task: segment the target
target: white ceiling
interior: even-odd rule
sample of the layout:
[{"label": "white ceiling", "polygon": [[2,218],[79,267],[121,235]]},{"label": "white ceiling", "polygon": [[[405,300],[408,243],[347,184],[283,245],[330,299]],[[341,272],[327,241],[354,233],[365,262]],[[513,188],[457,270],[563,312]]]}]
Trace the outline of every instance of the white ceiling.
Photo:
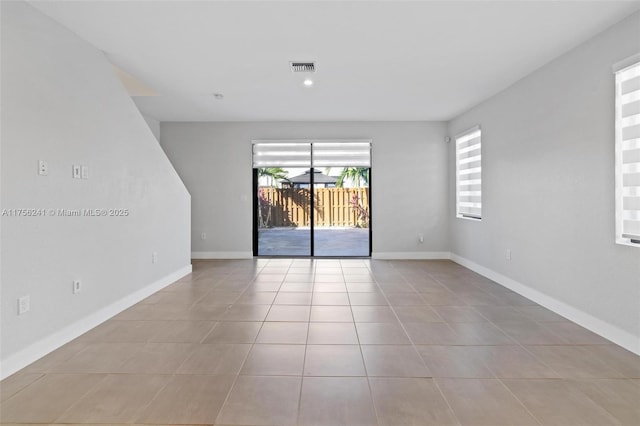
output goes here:
[{"label": "white ceiling", "polygon": [[[448,120],[495,94],[556,57],[639,9],[640,1],[358,1],[341,2],[330,1],[68,1],[50,0],[30,3],[103,51],[115,65],[135,77],[160,96],[133,97],[143,113],[162,121],[405,120]],[[303,75],[290,72],[289,64],[291,60],[317,61],[313,88],[302,87]],[[213,92],[224,93],[224,100],[214,100]]]}]

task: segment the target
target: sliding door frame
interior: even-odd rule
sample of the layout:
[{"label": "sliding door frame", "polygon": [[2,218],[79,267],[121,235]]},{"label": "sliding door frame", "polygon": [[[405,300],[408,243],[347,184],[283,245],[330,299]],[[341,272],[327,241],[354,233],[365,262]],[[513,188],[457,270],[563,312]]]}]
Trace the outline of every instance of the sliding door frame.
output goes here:
[{"label": "sliding door frame", "polygon": [[263,142],[284,143],[310,143],[310,154],[313,159],[313,147],[314,143],[333,142],[365,142],[370,144],[370,163],[368,167],[368,211],[369,215],[368,232],[368,255],[364,256],[319,256],[315,255],[315,200],[314,191],[315,187],[314,176],[315,167],[309,166],[310,174],[309,190],[310,198],[309,206],[310,236],[310,255],[259,255],[259,225],[258,227],[259,212],[258,202],[259,184],[258,168],[252,167],[253,180],[252,178],[253,186],[252,190],[253,200],[253,226],[252,239],[253,257],[259,257],[270,258],[274,257],[316,258],[370,258],[372,253],[373,244],[372,231],[372,223],[373,219],[372,208],[372,140],[304,140],[275,140],[271,141],[263,140],[254,140],[251,144]]}]

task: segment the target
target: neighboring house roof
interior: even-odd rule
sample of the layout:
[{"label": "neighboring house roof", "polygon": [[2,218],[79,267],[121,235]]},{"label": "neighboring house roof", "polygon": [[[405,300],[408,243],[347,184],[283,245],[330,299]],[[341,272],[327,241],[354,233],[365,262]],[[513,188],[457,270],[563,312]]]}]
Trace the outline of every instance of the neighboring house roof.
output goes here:
[{"label": "neighboring house roof", "polygon": [[[337,181],[337,177],[334,177],[326,175],[321,172],[316,170],[313,177],[314,183],[319,184],[317,183],[335,184]],[[310,183],[310,172],[308,169],[304,174],[293,177],[288,179],[284,179],[279,182],[289,182],[293,184],[300,183]]]}]

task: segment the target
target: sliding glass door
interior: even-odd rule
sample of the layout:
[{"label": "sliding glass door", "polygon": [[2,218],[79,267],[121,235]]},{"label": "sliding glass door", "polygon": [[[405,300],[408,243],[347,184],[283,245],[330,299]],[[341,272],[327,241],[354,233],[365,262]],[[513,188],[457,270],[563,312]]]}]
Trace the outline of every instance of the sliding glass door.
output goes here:
[{"label": "sliding glass door", "polygon": [[322,256],[327,257],[370,256],[371,249],[370,188],[370,141],[257,141],[253,143],[254,187],[255,202],[254,211],[254,256]]}]

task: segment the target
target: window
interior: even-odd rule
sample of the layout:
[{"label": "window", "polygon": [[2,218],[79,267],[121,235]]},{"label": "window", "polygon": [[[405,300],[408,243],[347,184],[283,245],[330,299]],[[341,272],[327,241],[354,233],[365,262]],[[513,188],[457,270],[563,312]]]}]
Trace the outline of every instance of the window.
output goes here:
[{"label": "window", "polygon": [[482,216],[481,165],[481,131],[479,127],[474,127],[457,136],[455,140],[456,156],[456,207],[457,217],[471,219],[480,220]]},{"label": "window", "polygon": [[615,113],[615,157],[616,203],[616,241],[621,244],[634,245],[640,246],[640,63],[639,58],[634,58],[635,63],[621,65],[615,73],[616,108]]}]

